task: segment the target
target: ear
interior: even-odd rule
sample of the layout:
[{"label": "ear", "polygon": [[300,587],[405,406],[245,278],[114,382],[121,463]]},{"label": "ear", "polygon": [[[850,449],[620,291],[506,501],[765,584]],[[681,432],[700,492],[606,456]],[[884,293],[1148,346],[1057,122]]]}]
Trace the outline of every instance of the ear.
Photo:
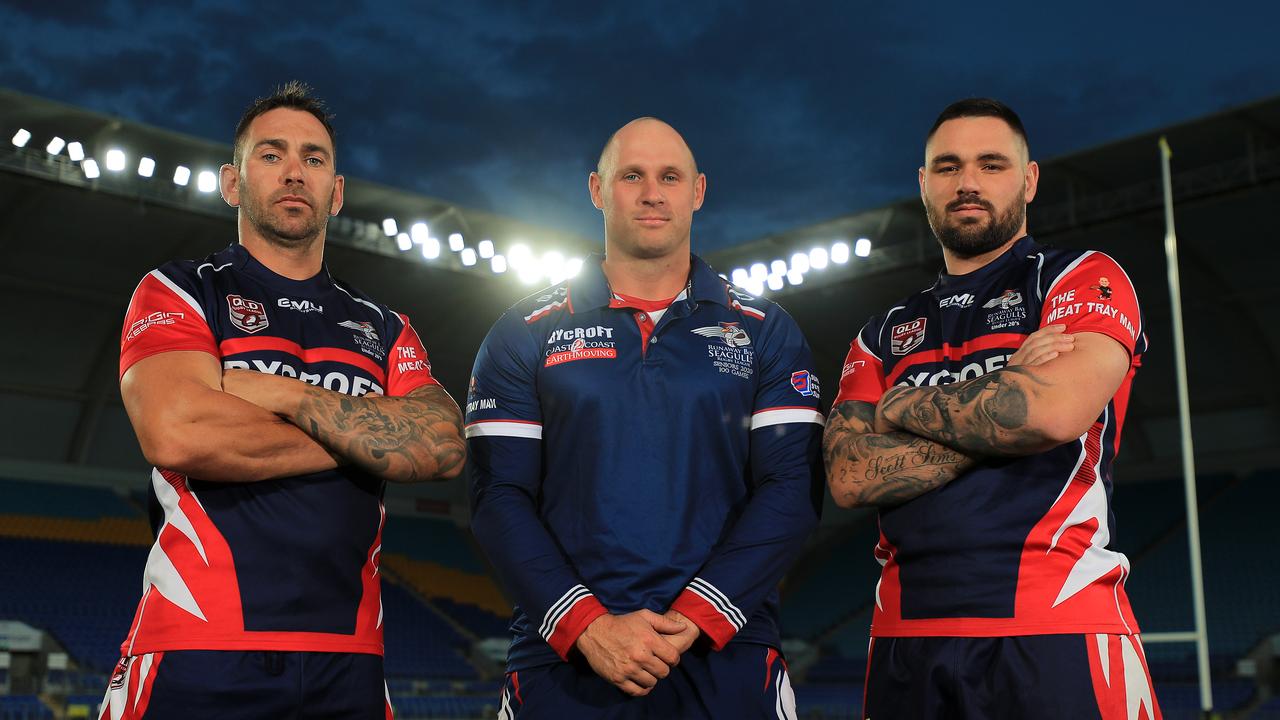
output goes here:
[{"label": "ear", "polygon": [[695,181],[694,186],[695,197],[694,198],[693,210],[696,211],[700,209],[704,201],[706,186],[706,177],[704,173],[700,173]]},{"label": "ear", "polygon": [[925,193],[925,169],[923,166],[918,169],[918,182],[921,200],[927,205],[927,201]]},{"label": "ear", "polygon": [[335,181],[331,199],[330,216],[337,216],[343,205],[344,199],[345,178],[341,175],[335,175]]},{"label": "ear", "polygon": [[589,191],[594,206],[598,209],[604,210],[604,203],[602,195],[602,181],[597,172],[590,172],[588,181]]},{"label": "ear", "polygon": [[1027,165],[1025,176],[1024,201],[1029,203],[1033,200],[1036,194],[1038,186],[1039,170],[1038,163],[1034,161],[1030,161]]},{"label": "ear", "polygon": [[239,191],[239,182],[240,178],[238,168],[232,164],[225,164],[220,167],[219,174],[220,195],[229,206],[238,208],[240,204]]}]

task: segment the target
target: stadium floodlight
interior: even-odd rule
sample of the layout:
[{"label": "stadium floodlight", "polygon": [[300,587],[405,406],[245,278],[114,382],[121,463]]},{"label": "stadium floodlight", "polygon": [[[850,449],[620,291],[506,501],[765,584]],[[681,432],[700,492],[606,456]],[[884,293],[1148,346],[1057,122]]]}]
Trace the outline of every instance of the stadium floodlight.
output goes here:
[{"label": "stadium floodlight", "polygon": [[112,148],[107,151],[105,158],[105,167],[108,171],[117,172],[123,171],[126,165],[127,159],[124,151],[118,148]]},{"label": "stadium floodlight", "polygon": [[584,259],[577,257],[569,259],[566,263],[565,268],[565,272],[566,278],[574,278],[580,273],[584,264]]},{"label": "stadium floodlight", "polygon": [[775,275],[784,275],[788,270],[786,262],[780,259],[776,259],[770,263],[770,274]]},{"label": "stadium floodlight", "polygon": [[74,162],[80,162],[84,160],[85,156],[82,144],[79,142],[72,142],[67,145],[68,156]]},{"label": "stadium floodlight", "polygon": [[462,251],[465,245],[463,236],[459,233],[455,232],[450,234],[448,237],[449,249],[454,252],[458,252]]},{"label": "stadium floodlight", "polygon": [[406,233],[398,233],[396,236],[397,246],[402,251],[407,251],[411,249],[413,245],[412,238]]},{"label": "stadium floodlight", "polygon": [[216,175],[211,171],[206,170],[200,172],[197,177],[197,188],[200,192],[207,193],[213,193],[217,188],[218,184]]},{"label": "stadium floodlight", "polygon": [[100,174],[98,165],[94,159],[88,157],[82,164],[82,169],[86,178],[91,179],[96,179]]},{"label": "stadium floodlight", "polygon": [[388,237],[397,237],[399,233],[397,224],[395,218],[387,218],[382,221],[382,232]]},{"label": "stadium floodlight", "polygon": [[185,166],[180,165],[176,167],[173,178],[174,185],[185,186],[189,183],[191,173],[190,169]]},{"label": "stadium floodlight", "polygon": [[507,258],[499,253],[491,257],[491,269],[496,274],[500,274],[505,273],[508,268]]},{"label": "stadium floodlight", "polygon": [[475,265],[477,261],[477,254],[473,248],[465,247],[461,252],[460,256],[462,264],[469,267]]},{"label": "stadium floodlight", "polygon": [[62,138],[55,136],[46,147],[46,151],[51,155],[56,155],[60,153],[62,149],[66,146],[66,142]]},{"label": "stadium floodlight", "polygon": [[743,268],[735,268],[730,275],[732,283],[737,286],[745,288],[749,279],[749,273]]},{"label": "stadium floodlight", "polygon": [[817,247],[812,249],[809,254],[809,261],[812,269],[821,270],[826,268],[828,264],[828,253],[826,249],[821,247]]},{"label": "stadium floodlight", "polygon": [[422,245],[426,243],[430,236],[428,226],[423,222],[417,222],[412,225],[410,229],[410,233],[412,241],[418,244]]},{"label": "stadium floodlight", "polygon": [[542,272],[538,263],[534,262],[529,262],[518,268],[517,273],[519,279],[523,284],[530,285],[537,283],[542,277]]},{"label": "stadium floodlight", "polygon": [[768,268],[762,263],[755,263],[750,266],[749,273],[749,277],[753,280],[762,283],[768,277]]},{"label": "stadium floodlight", "polygon": [[776,291],[780,290],[784,287],[783,276],[780,274],[773,274],[768,277],[767,284],[770,290]]},{"label": "stadium floodlight", "polygon": [[557,284],[561,282],[565,279],[564,267],[565,259],[562,253],[555,251],[549,251],[543,254],[541,261],[543,274],[547,276],[552,284]]},{"label": "stadium floodlight", "polygon": [[803,274],[797,270],[793,269],[787,273],[786,278],[787,282],[794,286],[802,285],[804,279]]},{"label": "stadium floodlight", "polygon": [[521,270],[527,266],[532,264],[533,258],[532,252],[528,246],[522,243],[517,242],[508,249],[507,256],[510,266],[517,271]]},{"label": "stadium floodlight", "polygon": [[478,253],[480,258],[487,259],[494,257],[494,245],[492,241],[488,239],[483,239],[478,245]]},{"label": "stadium floodlight", "polygon": [[751,295],[760,296],[764,294],[765,288],[763,281],[751,278],[745,286],[745,288]]},{"label": "stadium floodlight", "polygon": [[865,258],[869,256],[871,251],[871,241],[867,238],[859,238],[856,242],[854,248],[854,253],[856,256]]},{"label": "stadium floodlight", "polygon": [[790,265],[790,270],[802,274],[809,271],[810,267],[810,263],[809,256],[805,253],[798,253],[792,254]]},{"label": "stadium floodlight", "polygon": [[140,158],[137,171],[140,177],[150,178],[154,175],[155,167],[155,163],[154,159],[145,156]]},{"label": "stadium floodlight", "polygon": [[850,250],[848,244],[842,241],[837,241],[832,245],[830,253],[831,260],[838,264],[843,264],[848,261],[850,254]]},{"label": "stadium floodlight", "polygon": [[428,237],[422,244],[422,252],[424,259],[433,260],[439,257],[441,252],[441,245],[438,239],[434,237]]},{"label": "stadium floodlight", "polygon": [[16,147],[21,148],[25,147],[32,137],[32,133],[24,128],[19,128],[18,130],[12,138],[12,144]]}]

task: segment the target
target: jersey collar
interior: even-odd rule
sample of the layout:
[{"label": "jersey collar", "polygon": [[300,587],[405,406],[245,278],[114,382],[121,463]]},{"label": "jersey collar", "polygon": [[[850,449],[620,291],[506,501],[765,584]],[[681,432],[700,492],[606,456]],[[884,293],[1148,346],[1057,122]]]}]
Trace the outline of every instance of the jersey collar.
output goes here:
[{"label": "jersey collar", "polygon": [[323,265],[318,273],[304,280],[295,280],[281,276],[268,268],[251,255],[246,248],[238,243],[234,243],[228,249],[233,263],[237,270],[272,288],[287,294],[316,297],[334,288],[334,282],[328,271],[327,264]]},{"label": "jersey collar", "polygon": [[1028,257],[1032,257],[1041,251],[1040,247],[1030,235],[1024,235],[1010,246],[1006,251],[983,267],[963,275],[949,275],[944,269],[939,272],[937,281],[932,289],[936,291],[951,291],[961,288],[970,288],[981,284],[994,275],[999,273]]},{"label": "jersey collar", "polygon": [[[614,296],[602,267],[604,256],[594,252],[584,261],[581,273],[568,282],[568,305],[571,313],[607,307]],[[675,298],[672,305],[696,303],[703,301],[715,302],[726,307],[731,307],[727,284],[707,263],[697,256],[691,254],[691,266],[689,279],[684,290]]]}]

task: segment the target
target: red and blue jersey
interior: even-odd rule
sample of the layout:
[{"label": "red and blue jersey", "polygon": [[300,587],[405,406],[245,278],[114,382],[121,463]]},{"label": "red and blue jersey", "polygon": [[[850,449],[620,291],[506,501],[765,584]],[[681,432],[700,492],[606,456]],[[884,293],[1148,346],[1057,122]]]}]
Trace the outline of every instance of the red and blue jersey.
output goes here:
[{"label": "red and blue jersey", "polygon": [[1115,520],[1111,505],[1112,475],[1133,376],[1147,347],[1138,301],[1130,280],[1119,264],[1102,252],[1049,249],[1024,236],[997,259],[977,271],[959,276],[941,274],[935,286],[908,298],[868,322],[854,340],[843,367],[837,404],[849,400],[876,403],[892,385],[933,386],[967,380],[1001,369],[1030,333],[1049,324],[1063,324],[1069,333],[1098,333],[1116,340],[1131,356],[1130,368],[1117,392],[1090,428],[1079,439],[1033,456],[989,459],[947,485],[880,514],[880,539],[874,553],[883,570],[875,594],[872,636],[1004,636],[1061,633],[1133,634],[1139,631],[1123,587],[1130,568],[1127,558],[1113,547]]},{"label": "red and blue jersey", "polygon": [[476,360],[466,408],[475,535],[516,602],[509,666],[514,671],[565,659],[581,631],[601,613],[676,609],[691,618],[719,649],[732,640],[778,646],[778,583],[817,523],[821,494],[819,386],[808,345],[792,318],[778,306],[735,289],[695,256],[687,288],[663,311],[612,293],[597,256],[591,257],[578,277],[524,299],[500,318],[483,343]]},{"label": "red and blue jersey", "polygon": [[[164,514],[144,571],[141,600],[122,652],[127,656],[173,650],[265,650],[382,653],[382,614],[378,571],[385,482],[360,470],[344,466],[335,470],[257,482],[210,482],[156,467],[151,474],[151,492]],[[173,351],[200,351],[216,357],[224,369],[238,368],[291,377],[352,396],[374,393],[397,397],[435,381],[424,348],[407,318],[333,279],[326,270],[302,282],[279,276],[254,259],[243,246],[233,245],[203,260],[171,262],[145,275],[132,296],[122,333],[120,375],[146,356]]]}]

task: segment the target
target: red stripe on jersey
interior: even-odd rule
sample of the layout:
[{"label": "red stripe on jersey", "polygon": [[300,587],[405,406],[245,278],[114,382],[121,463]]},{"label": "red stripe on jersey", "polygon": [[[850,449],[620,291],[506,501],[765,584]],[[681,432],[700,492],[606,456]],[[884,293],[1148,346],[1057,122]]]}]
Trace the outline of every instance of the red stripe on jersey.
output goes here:
[{"label": "red stripe on jersey", "polygon": [[699,595],[686,588],[671,605],[671,609],[678,611],[694,622],[711,641],[713,649],[720,650],[730,641],[737,631],[720,610]]},{"label": "red stripe on jersey", "polygon": [[332,362],[341,363],[357,367],[373,376],[379,384],[386,384],[386,371],[370,358],[360,353],[343,349],[326,347],[314,348],[304,348],[297,343],[283,338],[263,336],[224,339],[218,346],[224,358],[244,353],[268,351],[282,352],[293,356],[305,364],[320,362]]},{"label": "red stripe on jersey", "polygon": [[860,337],[855,337],[846,356],[840,377],[838,394],[832,404],[833,408],[846,401],[855,401],[877,403],[887,388],[883,373],[883,365],[881,360],[864,348]]},{"label": "red stripe on jersey", "polygon": [[778,656],[778,651],[770,646],[766,654],[765,663],[765,679],[763,689],[767,691],[771,682],[771,669],[774,662]]},{"label": "red stripe on jersey", "polygon": [[402,332],[392,347],[387,360],[388,378],[386,385],[387,396],[402,397],[420,387],[441,384],[433,377],[427,353],[420,338],[404,314],[397,313],[403,324]]},{"label": "red stripe on jersey", "polygon": [[200,351],[218,357],[216,341],[199,308],[192,305],[157,277],[158,270],[143,277],[135,290],[127,310],[121,334],[119,377],[123,376],[132,365],[149,356],[169,351]]},{"label": "red stripe on jersey", "polygon": [[1012,352],[1022,345],[1028,335],[1020,333],[996,333],[978,337],[956,346],[944,343],[940,349],[924,350],[905,356],[895,364],[893,371],[887,380],[888,385],[894,385],[913,365],[946,361],[958,361],[975,352],[994,349],[1006,349]]},{"label": "red stripe on jersey", "polygon": [[569,654],[578,638],[591,622],[602,615],[607,614],[608,610],[592,595],[588,594],[576,601],[557,623],[554,631],[547,641],[549,646],[563,659],[568,660]]},{"label": "red stripe on jersey", "polygon": [[[1157,702],[1139,639],[1135,636],[1089,634],[1083,636],[1087,649],[1091,678],[1100,718],[1104,720],[1162,720],[1162,713]],[[1130,713],[1131,706],[1136,714]]]}]

